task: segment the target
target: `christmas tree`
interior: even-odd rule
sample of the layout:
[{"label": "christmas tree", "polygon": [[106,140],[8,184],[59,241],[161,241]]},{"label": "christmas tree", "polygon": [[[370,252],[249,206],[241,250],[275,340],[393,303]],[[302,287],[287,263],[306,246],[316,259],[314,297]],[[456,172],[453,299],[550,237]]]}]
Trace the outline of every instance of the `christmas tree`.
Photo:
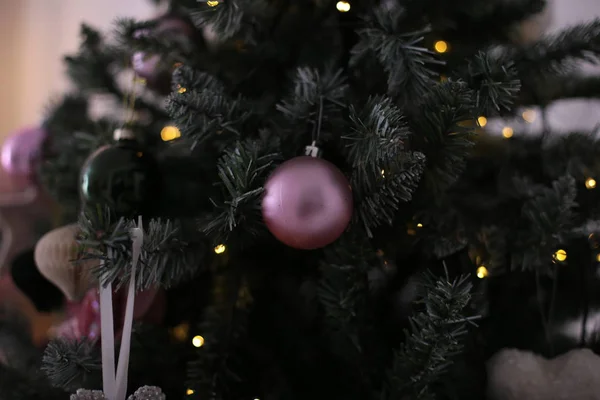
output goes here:
[{"label": "christmas tree", "polygon": [[[600,20],[527,42],[520,39],[519,26],[545,9],[544,0],[441,1],[437,0],[280,0],[170,0],[167,12],[151,21],[118,20],[115,35],[105,35],[84,24],[80,51],[64,59],[75,90],[50,108],[42,128],[47,133],[37,178],[62,207],[62,228],[50,232],[36,247],[37,267],[71,299],[100,302],[102,324],[88,323],[52,340],[39,361],[0,369],[0,397],[10,400],[69,398],[123,400],[107,389],[114,333],[117,346],[132,314],[136,320],[130,342],[127,394],[136,399],[178,398],[227,400],[324,399],[502,399],[518,376],[500,376],[489,360],[504,349],[517,348],[551,359],[577,348],[600,348],[593,322],[599,284],[596,271],[600,256],[600,200],[595,180],[600,174],[600,146],[592,132],[552,132],[546,124],[541,135],[522,135],[523,121],[558,99],[596,97],[599,77],[580,75],[574,67],[578,61],[597,62],[600,55]],[[66,249],[59,263],[47,255],[59,244],[78,243],[76,254]],[[488,129],[493,118],[508,122],[501,134]],[[137,294],[134,312],[125,305],[129,288]],[[163,310],[150,319],[137,309],[153,310],[159,302]],[[117,318],[105,315],[111,294]],[[104,112],[96,112],[100,98]]]}]

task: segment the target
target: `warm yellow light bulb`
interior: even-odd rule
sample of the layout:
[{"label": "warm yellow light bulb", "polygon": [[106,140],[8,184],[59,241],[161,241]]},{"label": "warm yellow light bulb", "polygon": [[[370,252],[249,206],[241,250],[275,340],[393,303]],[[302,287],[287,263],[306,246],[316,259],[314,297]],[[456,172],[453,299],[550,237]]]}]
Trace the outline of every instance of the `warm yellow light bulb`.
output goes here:
[{"label": "warm yellow light bulb", "polygon": [[195,392],[195,391],[191,389],[187,389],[186,394],[187,395],[189,396],[194,394]]},{"label": "warm yellow light bulb", "polygon": [[224,244],[220,244],[214,248],[214,252],[217,254],[221,254],[225,252],[226,250],[226,246]]},{"label": "warm yellow light bulb", "polygon": [[447,42],[440,40],[441,41],[437,41],[434,45],[436,52],[441,53],[445,53],[447,52],[449,47]]},{"label": "warm yellow light bulb", "polygon": [[336,5],[337,10],[341,12],[346,12],[350,11],[351,7],[350,3],[349,3],[346,1],[338,1]]},{"label": "warm yellow light bulb", "polygon": [[192,341],[193,346],[199,348],[203,346],[205,341],[203,337],[198,335],[193,338]]},{"label": "warm yellow light bulb", "polygon": [[173,327],[172,333],[175,338],[179,341],[183,342],[183,341],[187,340],[189,331],[189,324],[184,323],[179,325],[174,328]]},{"label": "warm yellow light bulb", "polygon": [[559,249],[561,250],[557,250],[554,255],[554,259],[561,262],[565,261],[567,258],[567,254],[565,250]]},{"label": "warm yellow light bulb", "polygon": [[528,109],[529,110],[525,110],[522,114],[522,117],[526,122],[531,123],[536,120],[536,113],[534,110]]},{"label": "warm yellow light bulb", "polygon": [[166,126],[162,129],[161,134],[161,139],[166,142],[167,141],[171,141],[180,137],[181,137],[181,133],[179,129],[175,126]]},{"label": "warm yellow light bulb", "polygon": [[504,138],[508,138],[507,139],[512,137],[514,133],[513,129],[510,127],[504,127],[502,130],[502,134]]},{"label": "warm yellow light bulb", "polygon": [[485,266],[481,266],[477,268],[476,274],[479,279],[482,279],[488,276],[488,271],[486,267]]},{"label": "warm yellow light bulb", "polygon": [[423,226],[423,224],[422,223],[418,223],[417,226],[418,228],[422,228]]},{"label": "warm yellow light bulb", "polygon": [[184,87],[179,87],[178,89],[178,93],[181,94],[188,92],[186,91],[188,90]]},{"label": "warm yellow light bulb", "polygon": [[382,177],[385,177],[385,170],[383,169],[382,168],[381,173]]},{"label": "warm yellow light bulb", "polygon": [[207,0],[207,5],[210,7],[216,7],[219,3],[219,1],[213,0],[209,0],[208,2]]},{"label": "warm yellow light bulb", "polygon": [[599,253],[596,257],[596,259],[599,263],[600,261],[600,255]]},{"label": "warm yellow light bulb", "polygon": [[587,189],[592,189],[596,187],[597,185],[597,183],[595,179],[590,177],[591,178],[587,178],[585,182],[585,185]]},{"label": "warm yellow light bulb", "polygon": [[479,116],[481,117],[478,117],[477,121],[480,127],[485,127],[487,124],[487,118],[483,116]]}]

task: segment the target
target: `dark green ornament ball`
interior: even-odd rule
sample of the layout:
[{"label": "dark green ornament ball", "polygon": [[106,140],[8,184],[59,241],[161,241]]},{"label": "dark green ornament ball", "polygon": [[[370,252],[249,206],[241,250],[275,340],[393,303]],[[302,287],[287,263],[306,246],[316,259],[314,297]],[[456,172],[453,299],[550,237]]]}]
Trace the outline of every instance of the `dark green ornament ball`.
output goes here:
[{"label": "dark green ornament ball", "polygon": [[109,206],[118,217],[126,217],[133,218],[139,215],[149,216],[153,213],[154,198],[159,194],[159,175],[157,166],[152,156],[145,153],[134,140],[120,140],[116,144],[104,146],[92,153],[83,166],[80,177],[81,200],[88,206]]}]

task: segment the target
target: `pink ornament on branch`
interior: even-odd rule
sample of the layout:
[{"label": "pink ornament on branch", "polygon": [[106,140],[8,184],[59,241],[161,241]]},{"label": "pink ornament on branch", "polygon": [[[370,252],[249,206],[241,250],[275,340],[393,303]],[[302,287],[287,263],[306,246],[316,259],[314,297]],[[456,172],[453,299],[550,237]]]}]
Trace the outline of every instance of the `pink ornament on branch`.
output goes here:
[{"label": "pink ornament on branch", "polygon": [[37,168],[41,160],[41,151],[43,143],[47,136],[46,132],[43,128],[37,127],[25,128],[16,132],[7,138],[2,146],[1,159],[2,166],[5,171],[12,176],[31,178],[35,175]]},{"label": "pink ornament on branch", "polygon": [[302,156],[291,159],[279,166],[269,178],[265,186],[265,195],[262,202],[262,211],[264,222],[271,233],[279,240],[290,247],[307,250],[321,248],[337,240],[347,228],[353,213],[353,203],[352,190],[348,181],[341,171],[334,165],[326,160],[309,156]]}]

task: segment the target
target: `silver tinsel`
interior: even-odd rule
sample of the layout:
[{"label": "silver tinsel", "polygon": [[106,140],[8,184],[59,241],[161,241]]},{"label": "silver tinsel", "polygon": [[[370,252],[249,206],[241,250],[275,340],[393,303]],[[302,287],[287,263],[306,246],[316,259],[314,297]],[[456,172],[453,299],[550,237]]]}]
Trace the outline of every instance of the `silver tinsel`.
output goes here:
[{"label": "silver tinsel", "polygon": [[78,389],[76,393],[70,396],[70,400],[106,400],[103,392],[98,390],[92,390]]},{"label": "silver tinsel", "polygon": [[[167,400],[165,395],[160,388],[151,386],[144,386],[139,389],[132,395],[127,400]],[[71,395],[70,400],[106,400],[106,399],[102,391],[92,390],[79,389],[75,394]]]},{"label": "silver tinsel", "polygon": [[165,395],[160,388],[151,386],[144,386],[139,389],[132,395],[127,400],[167,400]]}]

